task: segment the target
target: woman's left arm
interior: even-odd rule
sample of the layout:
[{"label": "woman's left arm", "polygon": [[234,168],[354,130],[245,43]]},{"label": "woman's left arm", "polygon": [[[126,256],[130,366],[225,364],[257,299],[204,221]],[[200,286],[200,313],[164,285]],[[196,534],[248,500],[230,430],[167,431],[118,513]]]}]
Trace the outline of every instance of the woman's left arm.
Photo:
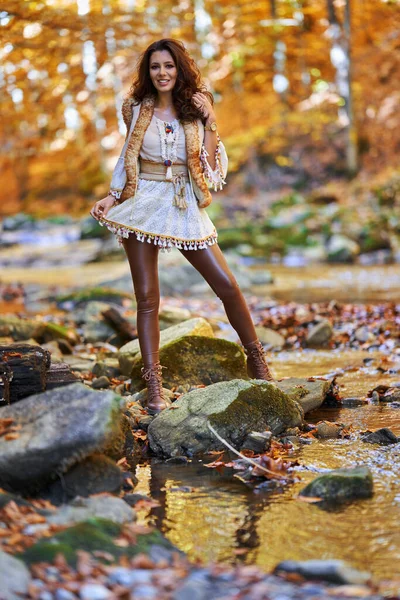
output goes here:
[{"label": "woman's left arm", "polygon": [[[225,182],[228,166],[228,159],[225,147],[217,131],[204,129],[204,137],[201,148],[200,159],[204,174],[206,178],[215,191],[222,188]],[[199,92],[196,92],[193,97],[194,104],[196,105],[206,118],[205,126],[207,127],[213,122],[217,120],[212,106],[207,97]]]}]

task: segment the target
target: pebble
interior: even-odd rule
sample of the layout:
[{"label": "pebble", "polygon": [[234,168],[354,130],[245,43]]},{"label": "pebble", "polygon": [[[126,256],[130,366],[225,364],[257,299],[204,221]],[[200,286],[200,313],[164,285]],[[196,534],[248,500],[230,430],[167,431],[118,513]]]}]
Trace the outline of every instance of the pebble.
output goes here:
[{"label": "pebble", "polygon": [[95,389],[102,389],[107,388],[111,385],[109,378],[106,376],[101,376],[92,380],[92,388]]},{"label": "pebble", "polygon": [[55,595],[54,596],[55,600],[76,600],[77,596],[70,591],[62,588],[60,588],[55,591]]},{"label": "pebble", "polygon": [[108,600],[111,596],[111,591],[103,585],[93,584],[86,584],[82,586],[80,592],[80,596],[81,600]]},{"label": "pebble", "polygon": [[134,592],[134,596],[135,600],[143,600],[147,599],[160,598],[159,594],[159,590],[155,587],[151,585],[140,585],[137,587],[135,587]]},{"label": "pebble", "polygon": [[122,567],[118,567],[112,571],[108,578],[111,583],[116,583],[127,587],[131,587],[135,585],[142,585],[150,583],[152,578],[152,571],[147,569],[139,569],[131,570],[127,568]]}]

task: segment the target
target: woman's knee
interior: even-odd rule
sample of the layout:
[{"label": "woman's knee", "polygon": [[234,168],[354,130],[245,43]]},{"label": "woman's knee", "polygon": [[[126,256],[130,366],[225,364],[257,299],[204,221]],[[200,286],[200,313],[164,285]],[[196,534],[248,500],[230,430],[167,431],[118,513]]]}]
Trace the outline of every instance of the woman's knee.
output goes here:
[{"label": "woman's knee", "polygon": [[229,300],[237,297],[241,293],[238,282],[231,272],[230,274],[224,274],[224,276],[219,278],[218,281],[214,282],[214,290],[218,297],[223,301]]},{"label": "woman's knee", "polygon": [[145,313],[154,312],[158,313],[159,309],[160,301],[160,296],[158,290],[146,290],[135,294],[137,303],[137,312]]}]

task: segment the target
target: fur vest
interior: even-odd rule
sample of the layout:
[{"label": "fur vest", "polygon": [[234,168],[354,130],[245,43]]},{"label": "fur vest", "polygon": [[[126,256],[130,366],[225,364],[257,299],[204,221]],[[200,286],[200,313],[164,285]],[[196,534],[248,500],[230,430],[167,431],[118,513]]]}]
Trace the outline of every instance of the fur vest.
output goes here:
[{"label": "fur vest", "polygon": [[[124,162],[126,174],[126,182],[119,200],[119,203],[136,194],[139,172],[139,154],[145,133],[153,116],[155,101],[155,96],[146,96],[140,104],[139,115],[129,137],[132,120],[134,99],[130,97],[125,99],[122,106],[122,115],[127,128],[127,136],[129,140],[126,148]],[[197,198],[199,207],[203,208],[209,205],[212,199],[203,171],[200,159],[200,154],[204,136],[204,127],[200,119],[196,121],[183,123],[185,137],[187,157],[187,164],[194,192]]]}]

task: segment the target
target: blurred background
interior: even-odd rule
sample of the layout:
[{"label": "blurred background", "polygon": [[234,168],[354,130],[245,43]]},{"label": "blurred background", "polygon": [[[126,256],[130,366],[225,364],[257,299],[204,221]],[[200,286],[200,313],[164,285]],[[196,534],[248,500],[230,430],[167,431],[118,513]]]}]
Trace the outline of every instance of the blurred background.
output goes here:
[{"label": "blurred background", "polygon": [[[256,257],[277,263],[299,266],[313,260],[364,264],[387,263],[399,260],[399,154],[400,3],[387,0],[301,0],[230,1],[184,0],[179,2],[135,0],[62,0],[32,1],[6,0],[0,13],[2,77],[0,214],[2,218],[2,246],[24,241],[43,246],[47,242],[43,219],[68,225],[68,241],[97,234],[108,235],[87,216],[93,203],[107,194],[111,173],[124,142],[125,128],[120,110],[123,96],[129,89],[138,56],[152,41],[166,36],[182,40],[198,64],[215,98],[219,127],[230,160],[226,187],[215,195],[209,211],[218,228],[222,249],[234,249],[239,255]],[[67,234],[51,230],[51,246]]]}]

